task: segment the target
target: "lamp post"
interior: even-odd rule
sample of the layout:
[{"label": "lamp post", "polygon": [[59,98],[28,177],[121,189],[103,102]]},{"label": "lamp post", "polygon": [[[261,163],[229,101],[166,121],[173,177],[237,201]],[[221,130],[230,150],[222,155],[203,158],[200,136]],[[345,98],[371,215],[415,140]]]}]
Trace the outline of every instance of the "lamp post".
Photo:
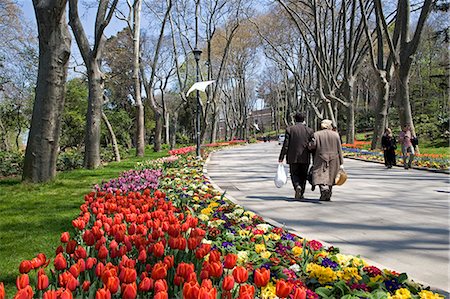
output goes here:
[{"label": "lamp post", "polygon": [[[200,111],[201,107],[200,102],[199,90],[196,90],[196,99],[197,103],[196,116],[196,152],[197,158],[201,158],[200,147],[201,147],[200,142],[200,135],[201,137],[200,130]],[[196,47],[193,51],[194,56],[196,63],[196,81],[199,82],[200,80],[199,66],[199,62],[202,51],[200,50]]]}]

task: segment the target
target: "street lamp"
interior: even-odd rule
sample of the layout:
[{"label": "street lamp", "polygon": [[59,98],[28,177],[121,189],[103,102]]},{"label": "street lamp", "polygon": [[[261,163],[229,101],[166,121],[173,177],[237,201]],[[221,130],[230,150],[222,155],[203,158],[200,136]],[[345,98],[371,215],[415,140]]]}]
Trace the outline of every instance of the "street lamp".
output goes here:
[{"label": "street lamp", "polygon": [[[201,158],[200,149],[200,119],[200,111],[201,107],[200,102],[199,90],[197,88],[196,93],[197,108],[196,113],[196,152],[197,158]],[[196,63],[196,81],[199,82],[200,80],[199,66],[199,62],[202,51],[200,50],[196,47],[193,51],[194,56]]]}]

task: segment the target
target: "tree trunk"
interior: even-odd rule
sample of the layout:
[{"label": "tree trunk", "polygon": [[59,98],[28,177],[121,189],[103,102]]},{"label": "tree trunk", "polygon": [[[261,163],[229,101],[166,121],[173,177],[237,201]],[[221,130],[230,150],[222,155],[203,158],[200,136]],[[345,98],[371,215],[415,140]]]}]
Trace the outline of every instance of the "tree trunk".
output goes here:
[{"label": "tree trunk", "polygon": [[92,61],[88,68],[88,84],[89,90],[88,107],[86,119],[85,151],[84,158],[84,167],[88,169],[96,169],[100,164],[100,145],[101,123],[101,119],[103,100],[104,83],[103,76],[99,68],[99,65],[97,61]]},{"label": "tree trunk", "polygon": [[65,86],[71,43],[71,38],[68,28],[65,11],[67,0],[45,2],[33,0],[38,27],[39,43],[39,64],[35,99],[23,170],[23,180],[28,180],[34,182],[43,182],[51,180],[56,174],[56,164],[58,152],[61,123],[61,116],[63,111],[65,95]]},{"label": "tree trunk", "polygon": [[384,131],[386,127],[387,121],[387,117],[389,102],[389,92],[390,86],[389,82],[386,77],[386,72],[384,71],[378,70],[378,80],[377,84],[378,90],[378,100],[375,112],[375,118],[374,131],[371,144],[371,149],[380,148],[381,146],[381,138]]},{"label": "tree trunk", "polygon": [[218,108],[216,103],[213,103],[213,111],[211,125],[211,136],[210,143],[215,143],[217,138],[218,122],[218,117],[219,113]]},{"label": "tree trunk", "polygon": [[163,123],[162,115],[157,110],[155,113],[155,129],[154,146],[154,150],[155,152],[159,152],[161,149],[161,139]]},{"label": "tree trunk", "polygon": [[170,116],[168,112],[166,112],[165,115],[164,119],[165,125],[164,124],[165,130],[165,143],[168,145],[170,145],[170,120],[169,118]]},{"label": "tree trunk", "polygon": [[397,81],[398,82],[396,92],[396,99],[398,106],[400,124],[402,127],[407,124],[411,125],[411,129],[413,134],[415,133],[414,130],[413,120],[412,116],[411,107],[409,96],[409,80],[410,76],[409,73],[410,67],[401,65],[399,69]]},{"label": "tree trunk", "polygon": [[[345,87],[345,93],[346,101],[347,101],[349,105],[347,109],[348,109],[347,120],[347,132],[346,137],[347,143],[353,143],[355,139],[355,115],[354,94],[354,87],[355,79],[354,77],[350,77],[346,80]],[[337,119],[337,115],[336,113],[336,117]]]},{"label": "tree trunk", "polygon": [[140,20],[141,8],[142,0],[135,0],[133,10],[133,76],[135,96],[136,110],[136,156],[143,157],[145,153],[145,133],[144,112],[144,108],[141,97],[141,84],[139,75],[139,71],[140,43]]},{"label": "tree trunk", "polygon": [[118,146],[116,137],[112,127],[105,113],[102,110],[101,116],[106,125],[111,137],[112,145],[115,158],[115,161],[120,162],[121,160],[120,154]]},{"label": "tree trunk", "polygon": [[173,149],[175,148],[176,144],[176,134],[177,130],[178,112],[174,112],[172,116],[172,120],[170,123],[170,148]]}]

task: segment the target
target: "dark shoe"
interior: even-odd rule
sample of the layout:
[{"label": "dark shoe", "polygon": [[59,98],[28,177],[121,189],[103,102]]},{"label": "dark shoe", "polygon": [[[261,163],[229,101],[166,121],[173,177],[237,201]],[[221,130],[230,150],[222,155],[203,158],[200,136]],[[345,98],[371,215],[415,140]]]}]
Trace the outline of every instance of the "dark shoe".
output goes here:
[{"label": "dark shoe", "polygon": [[295,190],[295,199],[302,199],[303,197],[303,189],[299,186],[297,186]]},{"label": "dark shoe", "polygon": [[331,194],[332,194],[330,190],[325,190],[321,192],[321,195],[319,200],[322,201],[330,201],[331,199]]}]

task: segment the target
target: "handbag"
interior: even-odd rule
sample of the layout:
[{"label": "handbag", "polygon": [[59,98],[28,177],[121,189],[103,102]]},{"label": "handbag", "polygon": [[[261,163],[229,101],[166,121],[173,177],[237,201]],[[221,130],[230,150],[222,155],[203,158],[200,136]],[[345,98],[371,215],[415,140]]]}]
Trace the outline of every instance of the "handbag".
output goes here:
[{"label": "handbag", "polygon": [[348,176],[346,172],[343,168],[340,168],[338,173],[335,179],[335,185],[339,185],[337,186],[343,185],[346,181],[348,177]]},{"label": "handbag", "polygon": [[274,180],[275,186],[278,188],[280,188],[287,183],[287,177],[285,169],[283,164],[281,163],[279,163],[278,167]]}]

